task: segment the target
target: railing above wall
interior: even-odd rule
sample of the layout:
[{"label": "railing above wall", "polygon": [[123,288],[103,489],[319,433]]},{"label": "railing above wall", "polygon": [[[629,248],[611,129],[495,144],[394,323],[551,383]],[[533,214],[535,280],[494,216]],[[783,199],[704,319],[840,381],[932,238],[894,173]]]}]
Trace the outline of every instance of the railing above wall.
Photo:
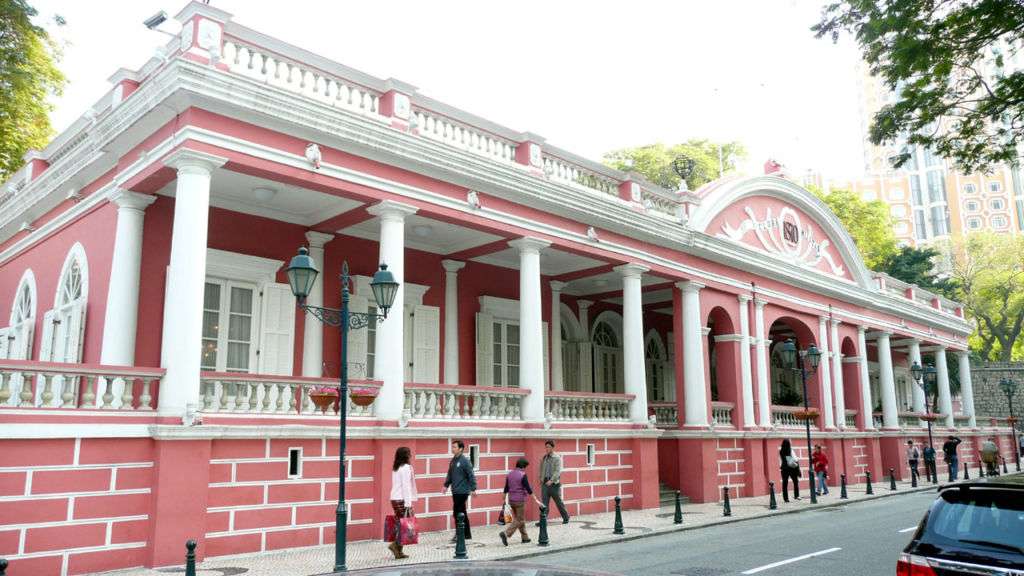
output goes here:
[{"label": "railing above wall", "polygon": [[631,394],[594,393],[557,391],[548,391],[545,395],[545,412],[553,421],[566,422],[628,422],[630,405],[636,397]]},{"label": "railing above wall", "polygon": [[854,409],[845,409],[845,420],[844,420],[846,428],[856,428],[857,425],[856,420],[858,413],[858,411]]},{"label": "railing above wall", "polygon": [[92,408],[129,411],[149,411],[156,407],[157,384],[165,373],[164,369],[117,366],[61,363],[18,360],[0,360],[0,408],[34,408],[87,409]]},{"label": "railing above wall", "polygon": [[406,383],[404,387],[405,393],[405,411],[408,417],[415,419],[472,420],[522,420],[522,400],[532,392],[528,389],[503,387],[460,386],[456,385],[436,384]]},{"label": "railing above wall", "polygon": [[678,407],[676,402],[650,402],[648,405],[655,415],[656,423],[657,427],[672,428],[678,427]]},{"label": "railing above wall", "polygon": [[733,415],[735,404],[730,402],[711,401],[712,415],[712,425],[722,427],[730,427],[734,426]]},{"label": "railing above wall", "polygon": [[[201,411],[208,413],[227,413],[256,415],[277,414],[295,414],[312,415],[321,414],[314,404],[310,395],[317,387],[337,388],[338,382],[337,378],[313,378],[241,373],[202,372],[200,378]],[[372,416],[373,406],[357,406],[348,401],[348,416]],[[365,388],[377,391],[381,385],[380,381],[362,380],[350,380],[348,388]],[[333,411],[329,408],[325,414],[334,415]]]}]

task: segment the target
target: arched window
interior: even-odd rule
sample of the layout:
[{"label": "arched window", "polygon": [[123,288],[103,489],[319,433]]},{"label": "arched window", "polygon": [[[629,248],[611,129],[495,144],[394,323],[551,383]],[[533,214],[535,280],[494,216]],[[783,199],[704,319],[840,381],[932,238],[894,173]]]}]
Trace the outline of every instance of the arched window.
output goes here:
[{"label": "arched window", "polygon": [[614,331],[608,323],[602,322],[595,327],[594,338],[594,345],[603,346],[611,348],[618,348],[618,340]]},{"label": "arched window", "polygon": [[[39,359],[43,361],[66,363],[78,363],[82,361],[82,353],[86,307],[88,295],[88,271],[85,251],[81,244],[76,243],[69,251],[62,268],[53,309],[45,313],[43,319]],[[52,406],[68,405],[69,402],[77,402],[77,379],[55,376],[52,381]],[[36,405],[42,401],[42,395],[37,394]],[[66,387],[69,394],[64,393]]]},{"label": "arched window", "polygon": [[623,383],[622,351],[619,337],[615,329],[608,321],[598,320],[592,332],[594,371],[594,392],[617,393],[622,393]]},{"label": "arched window", "polygon": [[[11,310],[9,327],[0,329],[0,359],[29,360],[32,355],[36,308],[36,295],[34,275],[31,270],[26,270],[17,288]],[[10,395],[6,403],[13,405],[18,402],[23,381],[20,372],[9,376],[8,389]]]},{"label": "arched window", "polygon": [[659,337],[657,333],[652,331],[647,337],[645,347],[645,355],[647,387],[649,401],[663,401],[667,400],[666,391],[666,362],[667,358]]}]

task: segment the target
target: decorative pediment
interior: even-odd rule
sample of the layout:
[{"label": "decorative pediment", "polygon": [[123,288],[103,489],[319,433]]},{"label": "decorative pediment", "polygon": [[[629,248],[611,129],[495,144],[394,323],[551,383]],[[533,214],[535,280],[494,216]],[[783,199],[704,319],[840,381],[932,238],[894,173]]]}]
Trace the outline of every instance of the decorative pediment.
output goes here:
[{"label": "decorative pediment", "polygon": [[718,236],[745,243],[752,244],[793,264],[816,269],[823,261],[833,274],[842,277],[846,275],[844,266],[833,253],[831,242],[827,237],[816,236],[814,227],[801,219],[801,214],[787,205],[776,211],[770,206],[762,209],[760,216],[755,212],[755,207],[747,205],[743,209],[746,218],[741,220],[734,226],[727,220],[722,223]]}]

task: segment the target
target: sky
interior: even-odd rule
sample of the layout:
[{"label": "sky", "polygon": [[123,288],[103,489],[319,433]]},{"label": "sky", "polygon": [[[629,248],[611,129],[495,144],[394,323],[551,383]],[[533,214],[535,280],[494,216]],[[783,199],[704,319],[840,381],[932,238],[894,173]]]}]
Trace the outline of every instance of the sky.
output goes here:
[{"label": "sky", "polygon": [[[856,48],[851,41],[816,40],[809,29],[820,13],[821,0],[560,0],[520,0],[516,2],[399,0],[354,2],[347,0],[211,0],[212,5],[233,14],[236,22],[370,74],[412,83],[424,94],[516,130],[537,133],[557,146],[597,161],[606,151],[658,142],[669,144],[695,138],[742,141],[750,153],[741,168],[755,174],[767,158],[779,159],[793,175],[813,169],[834,177],[857,176],[863,168],[856,93]],[[60,14],[68,23],[55,32],[65,47],[61,67],[71,81],[52,116],[57,131],[65,129],[110,88],[107,78],[121,67],[138,69],[168,37],[145,28],[141,22],[162,9],[172,17],[187,3],[183,0],[82,1],[31,0],[43,17]],[[171,19],[160,28],[175,34],[181,27]]]}]

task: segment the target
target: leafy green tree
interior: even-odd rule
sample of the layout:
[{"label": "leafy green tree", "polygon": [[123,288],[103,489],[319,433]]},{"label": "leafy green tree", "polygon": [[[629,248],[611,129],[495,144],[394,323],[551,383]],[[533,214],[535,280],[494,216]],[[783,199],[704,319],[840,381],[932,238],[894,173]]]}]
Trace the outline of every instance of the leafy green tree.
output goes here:
[{"label": "leafy green tree", "polygon": [[[23,155],[30,149],[43,147],[51,137],[53,132],[48,115],[52,108],[47,97],[60,94],[65,84],[65,77],[57,67],[61,55],[58,47],[44,28],[33,23],[32,19],[38,12],[24,0],[0,0],[0,181],[5,180],[23,164]],[[63,20],[56,16],[55,22],[62,26]]]},{"label": "leafy green tree", "polygon": [[626,148],[606,153],[602,159],[605,164],[618,170],[636,172],[653,183],[673,190],[678,188],[680,179],[673,169],[672,163],[679,155],[685,155],[694,161],[694,169],[687,179],[687,184],[690,190],[695,190],[704,184],[717,178],[721,175],[719,168],[719,153],[721,149],[722,165],[726,171],[734,169],[737,161],[746,157],[746,151],[743,145],[737,142],[719,143],[704,139],[692,139],[683,143],[667,146],[661,143],[631,148]]},{"label": "leafy green tree", "polygon": [[933,247],[918,248],[907,246],[903,246],[884,260],[875,270],[884,272],[897,279],[946,296],[952,296],[955,292],[954,287],[949,279],[940,277],[936,269],[935,260],[940,256],[940,252]]},{"label": "leafy green tree", "polygon": [[809,186],[810,190],[829,206],[850,234],[857,246],[867,266],[872,269],[877,269],[898,252],[897,243],[893,229],[888,205],[881,200],[866,201],[859,195],[847,189],[835,189],[826,194],[816,186]]},{"label": "leafy green tree", "polygon": [[[817,37],[830,36],[834,42],[845,32],[853,35],[871,72],[897,93],[896,101],[881,108],[874,117],[868,134],[872,142],[921,145],[956,163],[962,172],[988,171],[1000,163],[1016,164],[1020,145],[1024,145],[1024,70],[1005,70],[1006,60],[1018,50],[1024,27],[1024,1],[1009,0],[837,0],[825,6],[820,21],[812,27]],[[907,152],[894,159],[897,167],[910,159]]]},{"label": "leafy green tree", "polygon": [[978,331],[970,338],[972,347],[982,359],[1005,361],[1024,359],[1022,331],[1024,331],[1024,237],[981,232],[953,241],[951,245],[951,280],[955,285],[955,298],[963,303],[968,316],[976,322]]}]

